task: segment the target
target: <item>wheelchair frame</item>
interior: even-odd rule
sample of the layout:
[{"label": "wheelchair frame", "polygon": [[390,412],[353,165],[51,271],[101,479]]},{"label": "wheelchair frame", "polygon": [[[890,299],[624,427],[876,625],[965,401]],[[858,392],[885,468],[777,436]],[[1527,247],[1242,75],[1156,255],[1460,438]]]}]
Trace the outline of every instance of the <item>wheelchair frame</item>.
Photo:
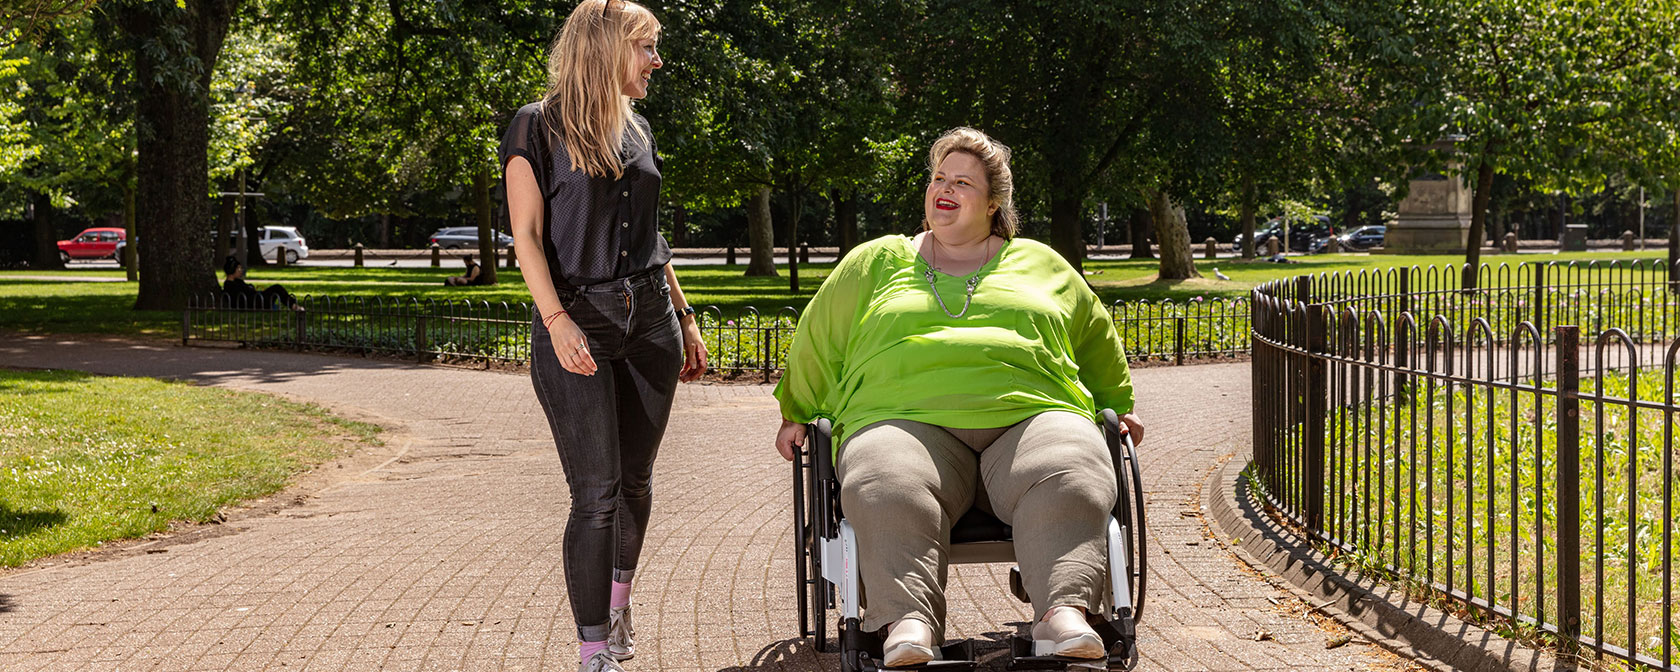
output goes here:
[{"label": "wheelchair frame", "polygon": [[[940,660],[902,668],[885,668],[880,665],[882,637],[861,631],[860,578],[855,567],[857,556],[856,538],[840,510],[839,489],[833,459],[831,423],[826,418],[809,424],[805,446],[796,454],[793,467],[796,585],[801,637],[813,637],[816,651],[827,652],[827,616],[830,608],[840,611],[836,625],[843,672],[873,672],[884,669],[973,670],[976,666],[972,642],[965,640],[942,648]],[[1108,525],[1109,584],[1102,614],[1088,615],[1109,653],[1107,659],[1086,660],[1033,655],[1032,640],[1019,634],[1011,638],[1008,670],[1132,670],[1139,660],[1135,627],[1142,614],[1147,587],[1147,535],[1140,469],[1130,437],[1114,412],[1104,408],[1100,417],[1115,470],[1118,497]],[[950,564],[1013,562],[1012,530],[977,510],[966,515],[953,526]],[[1011,594],[1023,602],[1029,602],[1016,567],[1010,571]]]}]

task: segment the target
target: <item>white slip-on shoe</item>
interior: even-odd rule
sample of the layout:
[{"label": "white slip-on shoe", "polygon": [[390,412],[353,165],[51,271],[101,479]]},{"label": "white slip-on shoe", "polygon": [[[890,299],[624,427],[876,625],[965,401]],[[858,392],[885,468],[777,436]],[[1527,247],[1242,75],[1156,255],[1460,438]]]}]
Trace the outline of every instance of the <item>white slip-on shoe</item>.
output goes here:
[{"label": "white slip-on shoe", "polygon": [[610,608],[610,627],[607,639],[608,652],[619,661],[626,661],[634,657],[634,630],[631,618],[631,606]]},{"label": "white slip-on shoe", "polygon": [[900,667],[925,663],[934,659],[935,654],[932,628],[925,622],[912,618],[899,619],[891,628],[883,644],[883,653],[882,666],[887,667]]},{"label": "white slip-on shoe", "polygon": [[578,672],[625,672],[625,670],[611,654],[604,650],[593,655],[587,660],[581,663]]},{"label": "white slip-on shoe", "polygon": [[1088,624],[1083,613],[1073,607],[1060,606],[1051,608],[1043,619],[1033,625],[1032,631],[1033,655],[1038,656],[1052,655],[1083,659],[1103,658],[1106,654],[1101,638]]}]

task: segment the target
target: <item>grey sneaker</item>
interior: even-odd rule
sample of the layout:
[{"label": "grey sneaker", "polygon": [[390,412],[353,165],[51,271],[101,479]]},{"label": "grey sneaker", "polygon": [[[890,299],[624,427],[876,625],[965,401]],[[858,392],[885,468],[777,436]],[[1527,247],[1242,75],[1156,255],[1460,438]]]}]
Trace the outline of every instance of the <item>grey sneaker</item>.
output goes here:
[{"label": "grey sneaker", "polygon": [[626,672],[613,656],[607,652],[603,651],[592,656],[580,665],[578,672]]},{"label": "grey sneaker", "polygon": [[629,660],[634,657],[634,630],[632,622],[630,605],[610,609],[610,628],[607,639],[608,651],[616,660],[621,661]]}]

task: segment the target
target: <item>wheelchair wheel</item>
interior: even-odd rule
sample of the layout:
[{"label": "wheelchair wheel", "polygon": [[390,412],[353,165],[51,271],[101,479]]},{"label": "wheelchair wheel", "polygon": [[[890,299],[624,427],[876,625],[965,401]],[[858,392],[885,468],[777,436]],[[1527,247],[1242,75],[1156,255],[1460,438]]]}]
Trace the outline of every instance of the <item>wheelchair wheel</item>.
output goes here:
[{"label": "wheelchair wheel", "polygon": [[1148,562],[1148,542],[1145,510],[1140,468],[1134,447],[1129,437],[1121,439],[1120,449],[1124,465],[1116,465],[1119,476],[1119,498],[1120,520],[1125,521],[1128,528],[1127,544],[1132,556],[1129,564],[1132,576],[1128,578],[1133,598],[1132,617],[1135,621],[1140,620],[1146,597]]}]

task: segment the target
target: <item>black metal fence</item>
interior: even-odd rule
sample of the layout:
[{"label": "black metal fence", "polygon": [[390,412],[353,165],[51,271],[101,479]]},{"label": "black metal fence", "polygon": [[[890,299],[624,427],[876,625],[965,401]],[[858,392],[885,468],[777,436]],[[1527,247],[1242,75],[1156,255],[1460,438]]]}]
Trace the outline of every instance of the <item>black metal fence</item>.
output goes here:
[{"label": "black metal fence", "polygon": [[[259,347],[342,351],[457,363],[522,366],[530,361],[531,306],[524,303],[337,297],[302,297],[299,311],[284,306],[241,302],[221,294],[194,298],[183,313],[182,343],[227,342]],[[1110,306],[1111,316],[1132,360],[1184,362],[1188,360],[1242,356],[1250,350],[1248,300],[1117,302]],[[767,383],[781,371],[800,315],[793,307],[767,314],[748,307],[730,317],[714,306],[698,312],[701,332],[710,352],[711,368],[729,377],[758,377]]]},{"label": "black metal fence", "polygon": [[1367,568],[1379,569],[1532,631],[1550,633],[1566,646],[1658,669],[1676,669],[1677,626],[1671,606],[1674,585],[1675,377],[1680,304],[1661,262],[1527,265],[1509,271],[1483,272],[1476,290],[1461,289],[1461,268],[1404,269],[1383,273],[1306,276],[1261,286],[1252,293],[1254,472],[1277,510]]}]

